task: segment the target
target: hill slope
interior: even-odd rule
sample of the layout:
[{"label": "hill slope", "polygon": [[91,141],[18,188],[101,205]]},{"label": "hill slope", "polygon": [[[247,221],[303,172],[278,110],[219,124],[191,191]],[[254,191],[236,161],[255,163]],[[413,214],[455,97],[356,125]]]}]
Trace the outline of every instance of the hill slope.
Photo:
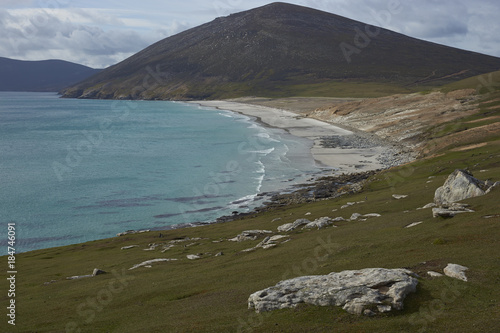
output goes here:
[{"label": "hill slope", "polygon": [[0,91],[58,91],[69,85],[77,83],[100,71],[99,69],[94,69],[81,65],[65,61],[59,60],[31,61],[23,61],[0,57]]},{"label": "hill slope", "polygon": [[390,87],[390,93],[397,92],[397,88],[419,85],[436,85],[500,69],[500,58],[493,57],[448,47],[416,39],[329,13],[299,6],[281,3],[274,3],[221,18],[170,37],[156,43],[120,63],[77,85],[65,90],[65,97],[100,98],[189,99],[204,99],[233,97],[249,95],[285,96],[305,93],[320,95],[335,95],[333,83],[346,82],[369,82]]}]

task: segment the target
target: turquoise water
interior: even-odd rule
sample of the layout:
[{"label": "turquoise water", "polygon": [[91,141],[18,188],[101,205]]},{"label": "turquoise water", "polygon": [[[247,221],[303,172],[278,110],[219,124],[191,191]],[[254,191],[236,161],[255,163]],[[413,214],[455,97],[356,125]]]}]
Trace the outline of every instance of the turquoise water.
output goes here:
[{"label": "turquoise water", "polygon": [[4,249],[7,242],[7,222],[16,222],[18,252],[64,245],[115,236],[118,232],[142,229],[159,229],[178,224],[197,222],[209,222],[234,211],[243,212],[261,204],[259,193],[281,189],[303,180],[318,171],[309,151],[311,142],[291,136],[281,130],[262,127],[246,116],[231,112],[202,107],[192,104],[158,101],[120,101],[61,99],[54,93],[12,93],[0,92],[0,169],[1,189],[0,196],[2,229],[0,243]]}]

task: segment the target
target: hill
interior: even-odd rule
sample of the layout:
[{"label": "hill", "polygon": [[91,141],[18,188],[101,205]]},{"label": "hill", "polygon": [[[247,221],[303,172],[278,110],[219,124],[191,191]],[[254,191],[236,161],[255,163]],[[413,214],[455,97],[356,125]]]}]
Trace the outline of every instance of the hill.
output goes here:
[{"label": "hill", "polygon": [[69,62],[60,60],[28,61],[23,61],[0,57],[0,91],[35,91],[39,92],[48,91],[58,91],[69,85],[77,83],[100,71],[100,70]]},{"label": "hill", "polygon": [[296,96],[334,96],[369,97],[408,92],[427,86],[436,86],[500,69],[500,58],[480,54],[427,42],[326,12],[300,6],[282,3],[273,3],[268,5],[217,19],[160,41],[89,79],[64,91],[64,97],[95,98],[149,99],[210,99],[257,95],[273,97]]}]

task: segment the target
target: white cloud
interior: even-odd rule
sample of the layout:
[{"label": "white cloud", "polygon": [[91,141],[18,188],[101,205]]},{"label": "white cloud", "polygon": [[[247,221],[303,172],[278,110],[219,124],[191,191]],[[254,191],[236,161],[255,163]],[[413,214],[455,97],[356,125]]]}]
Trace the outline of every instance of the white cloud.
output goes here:
[{"label": "white cloud", "polygon": [[[170,0],[159,1],[151,0],[134,1],[130,0],[113,1],[107,0],[0,0],[4,9],[0,9],[0,56],[30,60],[53,58],[68,60],[95,67],[105,67],[120,61],[161,39],[219,17],[264,5],[271,1],[261,0],[186,0],[182,2]],[[497,16],[500,11],[500,3],[496,0],[478,0],[474,1],[456,0],[356,0],[289,0],[289,2],[319,9],[392,30],[411,36],[465,49],[500,56],[500,37],[497,33],[500,29]]]}]

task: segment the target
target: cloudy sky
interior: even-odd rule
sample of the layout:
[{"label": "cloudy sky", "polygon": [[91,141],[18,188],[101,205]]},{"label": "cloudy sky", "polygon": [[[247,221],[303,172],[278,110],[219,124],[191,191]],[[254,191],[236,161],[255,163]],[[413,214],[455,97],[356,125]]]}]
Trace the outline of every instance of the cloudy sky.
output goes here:
[{"label": "cloudy sky", "polygon": [[[257,0],[118,0],[0,0],[0,56],[25,60],[61,59],[97,68],[103,68],[118,62],[159,40],[222,16],[264,5],[273,1]],[[498,17],[500,10],[500,1],[495,0],[289,0],[287,2],[315,8],[399,32],[411,36],[447,45],[500,57],[500,21]]]}]

